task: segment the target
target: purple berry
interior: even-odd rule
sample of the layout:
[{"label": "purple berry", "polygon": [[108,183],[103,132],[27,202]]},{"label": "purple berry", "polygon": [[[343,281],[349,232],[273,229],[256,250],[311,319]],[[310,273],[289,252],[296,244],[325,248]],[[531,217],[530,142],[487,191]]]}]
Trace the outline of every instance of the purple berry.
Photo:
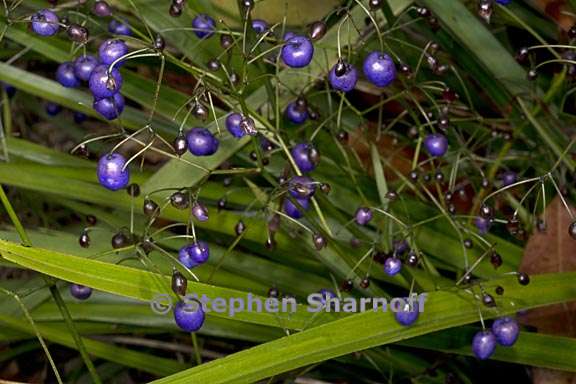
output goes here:
[{"label": "purple berry", "polygon": [[307,173],[313,171],[318,165],[320,161],[320,155],[318,151],[312,144],[308,143],[302,143],[292,147],[291,154],[296,164],[302,173]]},{"label": "purple berry", "polygon": [[41,36],[51,36],[57,33],[60,27],[59,23],[59,19],[57,15],[52,11],[47,9],[43,9],[31,16],[32,28],[35,33]]},{"label": "purple berry", "polygon": [[72,62],[66,62],[59,65],[56,72],[56,78],[59,83],[63,86],[68,88],[72,88],[80,86],[80,82],[75,75],[74,66]]},{"label": "purple berry", "polygon": [[513,1],[511,0],[496,0],[497,3],[501,5],[505,5],[504,6],[508,5]]},{"label": "purple berry", "polygon": [[207,242],[200,240],[195,243],[184,246],[179,250],[179,260],[182,264],[188,268],[192,268],[202,264],[208,260],[209,256],[209,247]]},{"label": "purple berry", "polygon": [[384,87],[392,83],[396,77],[396,69],[393,61],[388,54],[378,51],[373,51],[365,59],[363,65],[363,70],[366,77],[371,83],[379,87]]},{"label": "purple berry", "polygon": [[94,69],[89,79],[89,88],[94,97],[98,99],[103,98],[111,97],[118,93],[122,86],[123,80],[119,71],[115,67],[108,75],[108,67],[104,65],[100,65]]},{"label": "purple berry", "polygon": [[480,235],[485,235],[489,230],[491,225],[491,221],[490,219],[479,216],[475,218],[474,223]]},{"label": "purple berry", "polygon": [[89,298],[91,296],[92,292],[92,288],[85,286],[77,284],[71,284],[69,288],[70,292],[72,296],[79,300],[85,300]]},{"label": "purple berry", "polygon": [[506,171],[500,175],[500,178],[502,182],[502,187],[508,186],[513,184],[516,183],[517,179],[517,175],[515,172],[511,171]]},{"label": "purple berry", "polygon": [[440,157],[444,155],[447,151],[448,147],[448,142],[446,137],[441,134],[437,133],[435,134],[431,134],[425,137],[424,142],[424,146],[429,155],[435,157]]},{"label": "purple berry", "polygon": [[495,320],[492,326],[492,331],[494,334],[498,343],[503,346],[512,346],[516,341],[519,335],[519,326],[516,320],[510,317],[504,317]]},{"label": "purple berry", "polygon": [[108,120],[113,120],[120,116],[124,109],[125,103],[124,97],[120,93],[116,93],[114,96],[106,98],[95,99],[93,103],[93,108],[103,117]]},{"label": "purple berry", "polygon": [[476,333],[473,339],[472,346],[472,350],[474,354],[478,359],[483,360],[487,359],[494,353],[496,346],[496,338],[493,333],[489,330],[484,330]]},{"label": "purple berry", "polygon": [[214,34],[215,26],[215,20],[209,16],[205,14],[198,14],[192,21],[192,27],[195,29],[194,32],[198,38],[202,39],[206,39],[210,37]]},{"label": "purple berry", "polygon": [[129,168],[123,169],[126,163],[126,159],[120,153],[113,153],[111,154],[107,154],[101,157],[98,164],[97,173],[99,183],[106,188],[113,191],[121,189],[127,186],[129,182],[130,175]]},{"label": "purple berry", "polygon": [[287,34],[285,36],[286,42],[281,51],[281,58],[286,65],[293,68],[299,68],[306,67],[312,60],[314,52],[314,47],[311,41],[307,37],[299,35]]},{"label": "purple berry", "polygon": [[110,33],[118,35],[131,36],[132,34],[131,28],[130,28],[129,24],[124,22],[120,22],[116,20],[111,20],[108,26],[108,29]]},{"label": "purple berry", "polygon": [[307,110],[305,106],[303,107],[299,106],[297,102],[292,102],[288,104],[288,105],[285,111],[285,115],[287,119],[291,122],[295,124],[301,124],[305,122],[308,118],[308,114]]},{"label": "purple berry", "polygon": [[227,129],[231,134],[233,136],[237,138],[241,138],[246,134],[240,125],[240,124],[243,118],[241,114],[237,113],[232,113],[227,116],[225,124]]},{"label": "purple berry", "polygon": [[3,87],[8,97],[11,98],[16,94],[16,88],[13,86],[12,85],[0,82],[0,83]]},{"label": "purple berry", "polygon": [[332,290],[323,288],[321,289],[320,289],[318,293],[322,295],[321,296],[320,302],[325,306],[328,301],[337,297],[335,293]]},{"label": "purple berry", "polygon": [[110,5],[105,1],[96,1],[93,6],[92,10],[95,15],[101,17],[107,17],[111,15],[112,11]]},{"label": "purple berry", "polygon": [[203,205],[199,203],[197,203],[192,206],[192,214],[198,221],[203,222],[207,221],[209,218],[208,213],[208,209]]},{"label": "purple berry", "polygon": [[84,81],[88,81],[92,73],[99,63],[95,57],[90,55],[81,56],[76,59],[74,63],[74,73],[77,78]]},{"label": "purple berry", "polygon": [[188,332],[194,332],[199,330],[202,326],[205,320],[205,314],[202,308],[202,304],[198,301],[194,299],[186,299],[186,301],[180,301],[175,305],[174,312],[174,318],[177,325],[181,330]]},{"label": "purple berry", "polygon": [[[123,40],[115,39],[110,39],[105,41],[100,45],[99,50],[99,58],[101,62],[106,65],[110,65],[114,62],[128,53],[128,47]],[[122,62],[118,62],[115,66],[120,66]]]},{"label": "purple berry", "polygon": [[361,207],[359,208],[358,208],[355,214],[355,220],[358,225],[365,225],[369,223],[372,220],[373,214],[370,208],[365,207]]},{"label": "purple berry", "polygon": [[[348,92],[354,89],[357,82],[358,77],[358,73],[355,67],[347,63],[343,63],[339,62],[333,66],[329,74],[329,81],[331,86],[336,90],[344,92]],[[343,68],[344,73],[340,73],[341,66],[345,66]]]},{"label": "purple berry", "polygon": [[389,257],[385,260],[384,265],[384,271],[387,275],[392,276],[394,276],[399,273],[402,267],[402,263],[400,259],[396,257]]},{"label": "purple berry", "polygon": [[295,198],[300,199],[309,198],[314,195],[316,188],[316,182],[310,178],[306,176],[294,176],[288,183],[288,189],[291,195]]},{"label": "purple berry", "polygon": [[289,198],[285,198],[283,204],[283,209],[286,214],[292,218],[296,219],[300,219],[304,216],[304,212],[301,210],[308,210],[310,206],[310,199],[301,199],[295,198],[294,200],[299,206],[294,203]]},{"label": "purple berry", "polygon": [[47,102],[45,106],[45,110],[48,115],[51,116],[55,116],[59,114],[62,110],[62,107],[58,104],[51,102]]},{"label": "purple berry", "polygon": [[394,313],[395,318],[398,323],[404,326],[408,326],[413,324],[417,319],[419,315],[419,311],[417,301],[413,300],[403,299],[403,303],[399,311]]},{"label": "purple berry", "polygon": [[81,112],[75,111],[73,114],[74,122],[78,124],[80,124],[87,120],[88,116],[85,114]]},{"label": "purple berry", "polygon": [[259,19],[255,19],[253,20],[252,21],[252,27],[253,29],[257,34],[261,34],[267,31],[268,27],[268,23],[266,21]]},{"label": "purple berry", "polygon": [[187,133],[186,138],[188,144],[188,148],[191,153],[196,156],[209,156],[214,154],[218,149],[219,145],[219,141],[215,137],[208,129],[204,128],[197,128],[193,128]]}]

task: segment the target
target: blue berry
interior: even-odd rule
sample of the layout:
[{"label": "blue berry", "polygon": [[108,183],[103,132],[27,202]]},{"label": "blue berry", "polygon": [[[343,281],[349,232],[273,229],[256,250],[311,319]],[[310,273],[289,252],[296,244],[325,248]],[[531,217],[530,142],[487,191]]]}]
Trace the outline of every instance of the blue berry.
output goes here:
[{"label": "blue berry", "polygon": [[292,218],[297,219],[303,218],[304,214],[303,210],[308,210],[310,206],[310,200],[305,198],[301,199],[296,198],[294,199],[299,206],[292,202],[291,199],[285,198],[283,204],[283,209],[286,214]]},{"label": "blue berry", "polygon": [[120,153],[113,153],[111,154],[106,154],[100,158],[98,165],[97,172],[99,183],[106,188],[113,191],[121,189],[127,186],[129,182],[130,175],[129,168],[123,169],[126,163],[126,159]]},{"label": "blue berry", "polygon": [[186,302],[180,301],[175,305],[174,312],[174,318],[178,327],[184,331],[189,332],[196,332],[201,328],[205,320],[205,314],[202,308],[202,304],[198,301],[193,299],[186,299]]},{"label": "blue berry", "polygon": [[474,223],[476,227],[478,230],[479,234],[484,235],[489,231],[491,225],[491,221],[490,219],[479,216],[475,218]]},{"label": "blue berry", "polygon": [[333,66],[329,74],[329,81],[331,86],[336,90],[344,92],[348,92],[354,89],[358,78],[358,74],[356,68],[348,63],[339,62]]},{"label": "blue berry", "polygon": [[369,207],[361,207],[359,208],[358,208],[355,214],[355,220],[358,225],[365,225],[369,223],[372,220],[373,214]]},{"label": "blue berry", "polygon": [[47,102],[45,106],[45,110],[48,115],[51,116],[55,116],[59,114],[62,110],[62,107],[58,104],[51,102]]},{"label": "blue berry", "polygon": [[431,134],[425,137],[424,142],[424,146],[429,155],[435,157],[441,157],[447,152],[448,148],[448,142],[446,137],[442,134],[437,133],[435,134]]},{"label": "blue berry", "polygon": [[205,206],[199,203],[197,203],[193,205],[191,210],[192,214],[197,220],[201,222],[205,222],[209,219],[208,210]]},{"label": "blue berry", "polygon": [[74,71],[76,78],[84,81],[88,81],[92,73],[99,63],[95,57],[91,55],[84,55],[86,56],[81,56],[76,59],[74,63]]},{"label": "blue berry", "polygon": [[378,51],[374,51],[365,58],[363,65],[363,70],[366,77],[371,83],[379,87],[384,87],[392,83],[396,77],[396,69],[393,61],[388,54]]},{"label": "blue berry", "polygon": [[215,28],[215,20],[209,16],[205,14],[198,14],[192,21],[192,27],[195,29],[194,32],[198,38],[203,39],[209,38],[214,34]]},{"label": "blue berry", "polygon": [[204,128],[200,128],[196,127],[198,128],[193,128],[187,133],[186,138],[188,144],[188,148],[191,153],[196,156],[208,156],[212,155],[217,152],[219,145],[219,141],[215,137],[208,129]]},{"label": "blue berry", "polygon": [[106,98],[95,99],[93,103],[93,108],[103,117],[108,120],[113,120],[120,116],[124,109],[125,103],[124,97],[120,93],[116,93],[114,96]]},{"label": "blue berry", "polygon": [[240,124],[243,118],[241,114],[237,113],[232,113],[227,116],[225,124],[227,129],[234,137],[239,138],[244,137],[245,133]]},{"label": "blue berry", "polygon": [[71,62],[65,62],[60,64],[56,72],[56,78],[59,83],[63,86],[68,88],[72,88],[80,86],[80,81],[76,78],[74,68],[74,64]]},{"label": "blue berry", "polygon": [[91,296],[92,292],[92,288],[85,286],[77,284],[71,284],[69,288],[70,292],[72,296],[79,300],[85,300],[89,298]]},{"label": "blue berry", "polygon": [[9,84],[3,83],[0,82],[1,83],[8,97],[11,98],[16,94],[16,88],[13,86]]},{"label": "blue berry", "polygon": [[288,104],[288,105],[285,111],[285,115],[287,119],[291,122],[295,124],[301,124],[306,121],[308,117],[308,113],[305,104],[303,107],[296,102],[292,102]]},{"label": "blue berry", "polygon": [[399,311],[394,313],[395,318],[398,323],[404,326],[408,326],[413,324],[417,319],[419,315],[419,311],[418,306],[416,301],[414,299],[410,304],[410,301],[406,299],[403,299],[403,303]]},{"label": "blue berry", "polygon": [[492,331],[494,334],[498,343],[503,346],[512,346],[516,341],[519,335],[519,326],[516,320],[510,317],[504,317],[495,320],[492,326]]},{"label": "blue berry", "polygon": [[384,271],[387,275],[392,276],[394,276],[399,273],[402,267],[402,263],[400,259],[396,257],[389,257],[385,260],[384,265]]},{"label": "blue berry", "polygon": [[293,68],[299,68],[306,67],[312,60],[314,52],[314,48],[312,42],[307,37],[299,35],[289,34],[285,35],[286,42],[281,51],[281,58],[286,65]]},{"label": "blue berry", "polygon": [[319,290],[319,292],[321,295],[322,296],[320,300],[323,305],[327,305],[325,304],[331,299],[333,299],[337,297],[335,293],[332,290],[323,288]]},{"label": "blue berry", "polygon": [[513,184],[516,183],[517,179],[517,175],[515,172],[511,171],[506,171],[500,175],[500,178],[502,182],[502,187],[508,186]]},{"label": "blue berry", "polygon": [[78,124],[80,124],[87,120],[87,115],[81,112],[75,111],[73,114],[74,122]]},{"label": "blue berry", "polygon": [[[110,39],[105,41],[100,45],[99,50],[99,58],[102,63],[108,65],[112,64],[113,62],[122,57],[128,53],[128,47],[124,41],[117,39]],[[120,66],[122,62],[118,62],[115,66]]]},{"label": "blue berry", "polygon": [[476,333],[473,339],[472,346],[472,350],[474,354],[478,359],[483,360],[487,359],[494,353],[496,346],[496,338],[493,333],[489,330],[484,330]]},{"label": "blue berry", "polygon": [[288,183],[288,189],[291,195],[295,198],[303,199],[305,198],[309,198],[314,195],[316,188],[316,182],[310,178],[306,176],[294,176]]},{"label": "blue berry", "polygon": [[94,69],[89,79],[89,88],[94,97],[98,99],[103,98],[111,97],[118,93],[122,86],[123,80],[119,71],[115,67],[108,75],[108,67],[104,65],[100,65]]},{"label": "blue berry", "polygon": [[32,27],[33,31],[37,34],[41,36],[51,36],[55,34],[59,31],[59,19],[57,15],[53,12],[47,9],[44,9],[39,11],[31,17]]},{"label": "blue berry", "polygon": [[501,5],[505,5],[504,6],[508,5],[513,1],[511,0],[496,0],[497,3]]},{"label": "blue berry", "polygon": [[120,22],[116,20],[111,20],[108,26],[108,28],[109,32],[118,35],[131,36],[132,32],[130,27],[128,23]]},{"label": "blue berry", "polygon": [[291,154],[296,164],[302,173],[307,173],[312,171],[316,168],[320,161],[320,155],[318,151],[312,144],[308,143],[299,143],[292,149]]},{"label": "blue berry", "polygon": [[266,21],[259,19],[255,19],[253,20],[252,21],[252,27],[253,29],[257,34],[261,34],[267,31],[268,27],[268,23]]},{"label": "blue berry", "polygon": [[208,260],[209,256],[209,246],[207,242],[200,240],[195,243],[184,246],[179,250],[179,260],[182,264],[188,268],[192,268],[202,264]]}]

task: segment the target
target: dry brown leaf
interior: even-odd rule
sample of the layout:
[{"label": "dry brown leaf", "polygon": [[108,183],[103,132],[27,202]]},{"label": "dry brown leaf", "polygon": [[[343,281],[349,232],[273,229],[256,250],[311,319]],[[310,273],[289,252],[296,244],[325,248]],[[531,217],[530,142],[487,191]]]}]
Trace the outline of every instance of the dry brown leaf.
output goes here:
[{"label": "dry brown leaf", "polygon": [[[534,232],[527,243],[521,265],[520,270],[531,275],[553,272],[563,272],[576,270],[576,242],[568,233],[568,228],[571,222],[570,216],[558,195],[548,206],[545,212],[544,218],[547,228],[544,233]],[[523,323],[536,327],[540,333],[568,336],[572,337],[576,336],[576,302],[548,306],[529,311],[523,315],[521,319]],[[563,384],[576,383],[576,374],[541,369],[534,369],[534,383],[550,383]]]}]

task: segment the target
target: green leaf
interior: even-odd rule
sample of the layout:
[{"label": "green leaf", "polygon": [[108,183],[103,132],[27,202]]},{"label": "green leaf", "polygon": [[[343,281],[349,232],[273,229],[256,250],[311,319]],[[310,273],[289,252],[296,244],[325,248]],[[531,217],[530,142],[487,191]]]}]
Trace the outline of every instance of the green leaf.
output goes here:
[{"label": "green leaf", "polygon": [[[429,294],[423,311],[415,324],[409,327],[403,327],[396,322],[392,314],[372,311],[357,314],[233,354],[226,357],[159,380],[154,383],[176,383],[207,382],[215,384],[228,383],[251,383],[287,371],[350,353],[448,328],[471,323],[478,321],[478,304],[472,295],[463,290],[433,292]],[[490,282],[484,285],[486,290],[493,289],[497,284],[505,288],[506,299],[499,303],[498,309],[485,313],[485,318],[509,314],[527,308],[572,300],[576,299],[576,290],[573,285],[576,273],[558,273],[545,275],[535,276],[529,286],[520,286],[515,278],[507,278]],[[571,370],[576,369],[572,364]]]}]

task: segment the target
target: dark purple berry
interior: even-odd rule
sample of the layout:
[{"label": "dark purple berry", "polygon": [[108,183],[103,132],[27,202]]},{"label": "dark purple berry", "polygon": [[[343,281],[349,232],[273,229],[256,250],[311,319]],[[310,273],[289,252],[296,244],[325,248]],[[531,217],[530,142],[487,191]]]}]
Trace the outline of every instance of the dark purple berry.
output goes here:
[{"label": "dark purple berry", "polygon": [[507,171],[503,173],[500,176],[502,183],[502,187],[505,187],[514,184],[517,180],[517,175],[515,172],[511,171]]},{"label": "dark purple berry", "polygon": [[286,65],[293,68],[299,68],[306,67],[312,60],[314,52],[314,47],[310,40],[307,37],[299,35],[288,35],[288,37],[284,36],[286,41],[281,52],[281,58]]},{"label": "dark purple berry", "polygon": [[316,188],[316,183],[310,178],[306,176],[294,176],[288,183],[288,189],[290,193],[293,197],[302,199],[304,198],[308,198],[314,195]]},{"label": "dark purple berry", "polygon": [[524,285],[524,286],[529,284],[530,280],[530,278],[528,274],[523,272],[519,272],[517,276],[517,277],[519,284]]},{"label": "dark purple berry", "polygon": [[512,346],[516,341],[519,335],[519,326],[516,320],[510,317],[504,317],[495,320],[492,326],[492,331],[495,336],[498,343],[503,346]]},{"label": "dark purple berry", "polygon": [[447,152],[448,148],[448,142],[446,136],[441,134],[437,133],[435,134],[431,134],[427,136],[424,140],[424,146],[430,156],[435,157],[441,157]]},{"label": "dark purple berry", "polygon": [[396,257],[389,257],[385,260],[384,265],[384,272],[389,276],[394,276],[399,273],[402,267],[402,263],[400,259]]},{"label": "dark purple berry", "polygon": [[319,40],[326,34],[327,28],[326,24],[322,21],[316,21],[311,24],[309,28],[309,34],[310,38],[314,41]]},{"label": "dark purple berry", "polygon": [[129,185],[128,184],[127,191],[128,195],[132,197],[137,197],[139,196],[141,192],[139,184],[133,183]]},{"label": "dark purple berry", "polygon": [[159,208],[158,204],[153,201],[154,200],[149,199],[145,199],[143,205],[143,211],[146,216],[152,216],[156,215]]},{"label": "dark purple berry", "polygon": [[195,299],[186,299],[186,301],[180,301],[175,305],[174,312],[174,318],[176,323],[179,328],[186,332],[196,332],[201,328],[205,320],[205,314],[201,303]]},{"label": "dark purple berry", "polygon": [[111,240],[111,244],[113,249],[118,249],[123,248],[129,245],[130,244],[130,240],[126,234],[122,231],[120,231],[113,236]]},{"label": "dark purple berry", "polygon": [[416,322],[419,315],[419,311],[418,306],[416,301],[407,299],[403,299],[403,302],[399,310],[394,313],[395,318],[398,323],[404,326],[409,326]]},{"label": "dark purple berry", "polygon": [[239,220],[235,226],[235,232],[237,236],[240,236],[246,229],[246,227],[243,221],[241,220]]},{"label": "dark purple berry", "polygon": [[358,225],[365,225],[369,223],[372,219],[373,215],[371,209],[366,207],[361,207],[359,208],[358,208],[355,214],[355,220]]},{"label": "dark purple berry", "polygon": [[96,16],[101,17],[107,17],[111,15],[112,11],[110,5],[105,1],[96,1],[93,6],[92,11]]},{"label": "dark purple berry", "polygon": [[91,240],[87,231],[85,229],[81,234],[78,240],[79,244],[82,248],[88,248],[90,245],[90,240]]},{"label": "dark purple berry", "polygon": [[98,65],[98,61],[95,57],[90,55],[82,56],[77,58],[74,62],[74,73],[77,78],[83,81],[88,81],[90,78],[90,76],[94,70]]},{"label": "dark purple berry", "polygon": [[[110,39],[105,41],[100,45],[99,50],[99,58],[102,64],[110,65],[128,53],[128,47],[123,40],[115,39]],[[115,66],[119,66],[122,62],[120,61],[115,64]]]},{"label": "dark purple berry", "polygon": [[331,86],[336,90],[344,92],[348,92],[353,90],[357,82],[358,77],[358,73],[355,67],[352,65],[339,61],[331,70],[329,74],[329,81]]},{"label": "dark purple berry", "polygon": [[124,109],[125,105],[125,98],[119,93],[117,93],[111,97],[96,99],[94,100],[93,105],[94,110],[107,120],[113,120],[119,117],[122,113]]},{"label": "dark purple berry", "polygon": [[292,199],[286,198],[283,203],[283,209],[286,214],[291,217],[295,219],[301,219],[304,215],[304,211],[308,210],[310,206],[310,200],[305,198],[303,199],[294,198],[295,204]]},{"label": "dark purple berry", "polygon": [[320,161],[320,155],[318,151],[312,144],[308,143],[301,143],[294,146],[291,152],[295,162],[301,172],[306,173],[313,171],[318,165]]},{"label": "dark purple berry", "polygon": [[43,9],[31,16],[32,30],[37,34],[41,36],[50,36],[54,35],[58,32],[60,27],[59,23],[59,19],[57,15],[52,11],[47,9]]},{"label": "dark purple berry", "polygon": [[385,87],[392,83],[396,77],[396,70],[394,62],[387,54],[378,51],[374,51],[365,58],[363,65],[363,70],[366,77],[371,83],[379,87]]},{"label": "dark purple berry", "polygon": [[199,14],[193,19],[192,23],[192,27],[195,29],[194,32],[199,39],[205,39],[211,37],[214,33],[216,24],[214,19],[209,16],[205,14]]},{"label": "dark purple berry", "polygon": [[71,284],[69,290],[70,288],[70,294],[75,298],[79,300],[85,300],[89,298],[91,296],[92,292],[92,288],[77,284]]},{"label": "dark purple berry", "polygon": [[496,338],[493,333],[489,330],[483,330],[485,331],[480,331],[474,336],[472,344],[472,350],[474,354],[478,359],[483,360],[487,359],[494,353],[496,346]]},{"label": "dark purple berry", "polygon": [[99,99],[104,98],[111,97],[118,93],[122,86],[123,82],[122,76],[121,76],[119,71],[115,68],[108,74],[108,67],[104,65],[99,65],[92,72],[89,79],[89,88],[94,97]]},{"label": "dark purple berry", "polygon": [[208,214],[208,209],[203,205],[199,203],[195,203],[192,207],[192,214],[198,221],[203,222],[207,221],[209,217]]},{"label": "dark purple berry", "polygon": [[87,42],[89,37],[89,33],[88,29],[83,26],[76,24],[70,24],[67,28],[66,32],[67,32],[68,37],[73,41],[82,44]]},{"label": "dark purple berry", "polygon": [[209,247],[207,242],[200,240],[196,242],[196,243],[184,246],[180,249],[179,254],[179,260],[182,264],[188,268],[192,268],[202,264],[208,260],[209,256]]},{"label": "dark purple berry", "polygon": [[99,183],[107,189],[114,191],[124,188],[128,185],[130,174],[128,167],[124,168],[126,164],[126,159],[120,153],[114,153],[110,154],[106,154],[100,158],[97,170],[97,175]]},{"label": "dark purple berry", "polygon": [[178,191],[173,193],[170,197],[170,202],[171,204],[174,208],[182,210],[188,208],[188,207],[190,203],[188,194],[183,192]]},{"label": "dark purple berry", "polygon": [[324,248],[326,246],[327,242],[325,237],[320,234],[316,233],[314,233],[312,237],[313,237],[313,242],[316,249],[316,250],[320,250]]},{"label": "dark purple berry", "polygon": [[173,143],[173,148],[175,152],[178,156],[182,156],[186,152],[188,148],[188,144],[186,138],[183,134],[179,134],[175,139]]}]

